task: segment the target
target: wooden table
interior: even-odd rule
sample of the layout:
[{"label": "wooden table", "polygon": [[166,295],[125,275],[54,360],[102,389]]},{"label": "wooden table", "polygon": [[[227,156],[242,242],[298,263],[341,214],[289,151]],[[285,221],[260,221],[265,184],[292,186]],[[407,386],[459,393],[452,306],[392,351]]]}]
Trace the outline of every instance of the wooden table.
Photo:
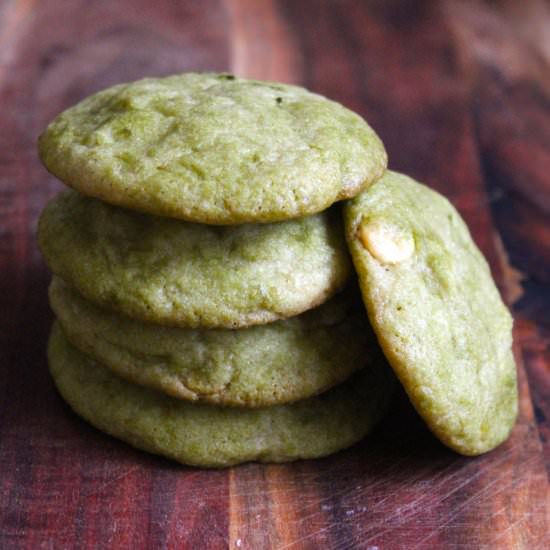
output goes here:
[{"label": "wooden table", "polygon": [[[550,5],[542,1],[484,1],[236,0],[168,1],[1,0],[0,5],[0,521],[0,549],[74,548],[389,549],[548,549],[548,475],[550,471],[550,375],[549,371],[550,303]],[[144,454],[97,432],[75,416],[57,395],[46,370],[45,345],[52,316],[45,298],[49,275],[35,244],[35,221],[46,200],[63,187],[45,172],[36,156],[36,137],[56,113],[94,91],[122,81],[189,70],[232,71],[240,75],[299,83],[341,102],[367,118],[385,141],[393,168],[407,172],[446,194],[465,217],[515,315],[515,339],[521,391],[521,415],[510,440],[497,450],[479,458],[461,458],[435,442],[403,398],[373,436],[352,449],[323,460],[268,466],[252,464],[223,471],[199,471]]]}]

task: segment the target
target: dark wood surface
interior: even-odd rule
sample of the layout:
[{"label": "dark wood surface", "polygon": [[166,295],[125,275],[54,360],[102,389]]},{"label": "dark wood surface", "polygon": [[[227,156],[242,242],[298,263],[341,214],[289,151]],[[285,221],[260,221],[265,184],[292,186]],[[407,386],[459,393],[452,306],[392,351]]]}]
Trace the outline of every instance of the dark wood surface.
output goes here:
[{"label": "dark wood surface", "polygon": [[[0,549],[72,548],[389,549],[548,549],[548,478],[550,471],[550,39],[550,4],[536,0],[510,1],[221,0],[181,1],[1,0],[0,11]],[[46,173],[36,157],[36,137],[56,113],[92,92],[121,81],[188,70],[229,70],[241,75],[299,83],[339,101],[365,116],[384,139],[392,167],[407,172],[446,194],[461,211],[490,262],[499,285],[514,314],[516,352],[520,381],[521,415],[508,443],[481,458],[458,457],[435,441],[402,397],[376,432],[361,444],[327,459],[275,466],[247,465],[223,471],[199,471],[142,453],[99,433],[73,415],[57,395],[46,371],[45,346],[51,319],[46,296],[49,275],[35,245],[35,222],[42,207],[62,186]]]}]

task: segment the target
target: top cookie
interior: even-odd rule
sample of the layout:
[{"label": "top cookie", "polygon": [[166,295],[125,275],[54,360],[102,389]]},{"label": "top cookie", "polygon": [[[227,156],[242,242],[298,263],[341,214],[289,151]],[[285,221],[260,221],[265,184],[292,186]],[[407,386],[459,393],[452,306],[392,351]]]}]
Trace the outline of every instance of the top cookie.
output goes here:
[{"label": "top cookie", "polygon": [[388,172],[378,182],[345,206],[346,233],[370,320],[384,353],[401,381],[413,404],[430,428],[441,441],[462,454],[473,455],[488,451],[507,438],[517,415],[516,371],[512,351],[512,320],[498,293],[485,260],[473,242],[466,226],[453,206],[439,194],[403,175]]},{"label": "top cookie", "polygon": [[387,163],[386,153],[380,139],[361,117],[336,103],[299,87],[241,79],[225,74],[198,74],[190,73],[114,86],[91,96],[59,115],[39,138],[40,156],[48,170],[74,189],[110,203],[154,214],[210,224],[237,224],[251,222],[269,222],[295,218],[322,211],[336,201],[354,196],[382,175]]}]

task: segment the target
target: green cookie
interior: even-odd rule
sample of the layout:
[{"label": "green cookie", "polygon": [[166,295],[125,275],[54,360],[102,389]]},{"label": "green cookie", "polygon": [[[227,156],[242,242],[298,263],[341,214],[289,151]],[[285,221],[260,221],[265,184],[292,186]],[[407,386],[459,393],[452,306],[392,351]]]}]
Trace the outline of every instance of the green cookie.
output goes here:
[{"label": "green cookie", "polygon": [[368,433],[386,410],[391,392],[392,382],[390,371],[385,364],[374,365],[362,370],[349,382],[317,397],[291,404],[259,409],[240,409],[188,403],[122,380],[70,346],[58,327],[54,327],[50,340],[49,351],[50,369],[60,393],[76,412],[98,428],[139,448],[168,457],[183,463],[207,467],[221,467],[248,461],[279,462],[323,456],[352,445]]},{"label": "green cookie", "polygon": [[240,79],[227,74],[184,74],[165,78],[151,79],[115,86],[91,96],[58,116],[39,139],[40,155],[47,169],[67,184],[83,193],[117,205],[150,213],[210,224],[233,224],[281,221],[320,212],[336,201],[354,196],[381,175],[386,167],[387,157],[380,139],[362,118],[339,104],[295,86]]},{"label": "green cookie", "polygon": [[73,345],[124,378],[143,385],[150,386],[178,398],[235,406],[258,407],[299,400],[319,393],[343,381],[373,358],[377,348],[375,337],[365,338],[368,325],[364,313],[354,314],[352,296],[340,294],[322,306],[297,317],[264,325],[236,330],[220,329],[201,330],[164,327],[133,320],[101,309],[81,297],[58,277],[54,277],[50,289],[50,302],[66,335]]},{"label": "green cookie", "polygon": [[485,260],[473,242],[466,226],[453,206],[439,194],[403,175],[387,172],[385,176],[345,207],[346,232],[370,320],[383,350],[415,407],[437,437],[448,446],[465,455],[475,455],[488,451],[507,439],[517,414],[516,370],[512,353],[512,320],[498,293]]},{"label": "green cookie", "polygon": [[350,274],[351,266],[338,210],[297,220],[272,224],[225,227],[207,226],[143,214],[115,207],[68,190],[54,198],[43,211],[38,228],[39,244],[51,269],[92,302],[134,318],[173,326],[233,328],[265,323],[299,314],[322,303],[344,285]]}]

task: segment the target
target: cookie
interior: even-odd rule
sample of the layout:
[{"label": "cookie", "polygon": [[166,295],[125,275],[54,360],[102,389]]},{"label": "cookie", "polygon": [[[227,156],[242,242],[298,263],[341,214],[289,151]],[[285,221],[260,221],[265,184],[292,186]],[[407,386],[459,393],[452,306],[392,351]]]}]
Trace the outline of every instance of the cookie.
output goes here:
[{"label": "cookie", "polygon": [[385,412],[391,394],[392,380],[387,365],[374,365],[361,371],[348,382],[320,396],[288,405],[254,409],[226,408],[186,402],[123,380],[72,347],[65,338],[58,326],[55,326],[50,339],[49,350],[50,371],[62,396],[76,412],[98,428],[139,448],[171,458],[182,463],[206,467],[221,467],[248,461],[279,462],[324,456],[351,445],[366,435]]},{"label": "cookie", "polygon": [[373,335],[364,338],[369,326],[365,315],[355,311],[350,293],[341,293],[322,306],[296,317],[264,325],[237,330],[219,329],[201,330],[164,327],[133,320],[98,307],[83,298],[60,279],[54,276],[50,289],[50,302],[66,336],[77,349],[91,356],[116,374],[133,382],[152,387],[178,398],[231,406],[260,407],[304,399],[340,383],[375,357],[377,346]]},{"label": "cookie", "polygon": [[464,455],[475,455],[488,451],[507,439],[517,415],[516,371],[512,351],[512,320],[495,286],[487,263],[473,242],[466,226],[458,213],[444,197],[404,175],[388,171],[385,176],[344,207],[346,234],[369,317],[381,347],[417,410],[433,432],[445,444]]},{"label": "cookie", "polygon": [[351,264],[345,243],[339,212],[331,211],[298,220],[269,224],[219,227],[196,224],[144,214],[112,206],[67,190],[53,199],[43,211],[38,228],[39,245],[51,269],[88,299],[106,308],[140,320],[175,326],[212,328],[219,327],[233,328],[265,323],[299,314],[322,303],[344,285],[351,272]]},{"label": "cookie", "polygon": [[118,85],[91,96],[59,115],[39,138],[39,151],[46,168],[68,185],[83,193],[117,205],[154,214],[210,224],[235,224],[279,221],[301,217],[322,211],[336,201],[354,196],[382,174],[388,161],[382,142],[362,118],[339,104],[295,86],[241,79],[228,74],[195,74],[191,73]]}]

